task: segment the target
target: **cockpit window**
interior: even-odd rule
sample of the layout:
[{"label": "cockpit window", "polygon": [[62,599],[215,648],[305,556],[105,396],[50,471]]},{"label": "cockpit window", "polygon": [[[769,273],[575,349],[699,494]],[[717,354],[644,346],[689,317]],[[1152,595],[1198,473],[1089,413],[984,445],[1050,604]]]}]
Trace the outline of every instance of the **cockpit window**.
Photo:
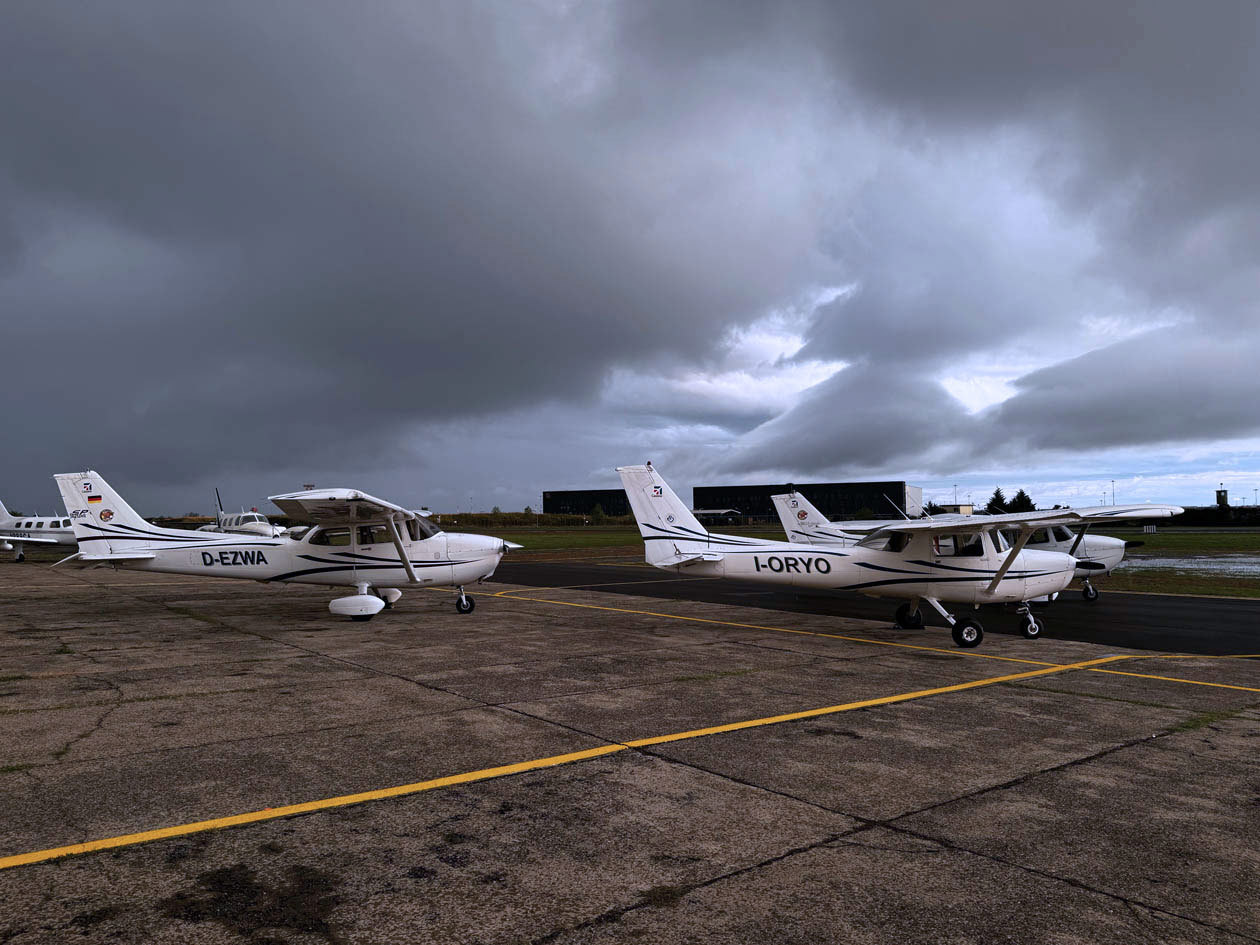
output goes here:
[{"label": "cockpit window", "polygon": [[1041,528],[1034,531],[1028,540],[1026,544],[1030,545],[1039,544],[1048,544],[1050,540],[1048,529]]},{"label": "cockpit window", "polygon": [[1054,535],[1057,540],[1061,542],[1068,542],[1074,540],[1074,535],[1070,530],[1063,526],[1055,526],[1053,529]]},{"label": "cockpit window", "polygon": [[980,557],[984,556],[984,548],[981,542],[981,533],[963,533],[961,534],[939,536],[936,545],[936,553],[941,556]]},{"label": "cockpit window", "polygon": [[392,538],[387,527],[383,524],[358,526],[357,541],[361,545],[392,543]]},{"label": "cockpit window", "polygon": [[991,533],[994,546],[998,553],[1004,553],[1009,551],[1009,545],[1004,534],[998,530]]},{"label": "cockpit window", "polygon": [[313,533],[308,540],[311,545],[346,546],[350,544],[349,528],[326,529],[320,528]]}]

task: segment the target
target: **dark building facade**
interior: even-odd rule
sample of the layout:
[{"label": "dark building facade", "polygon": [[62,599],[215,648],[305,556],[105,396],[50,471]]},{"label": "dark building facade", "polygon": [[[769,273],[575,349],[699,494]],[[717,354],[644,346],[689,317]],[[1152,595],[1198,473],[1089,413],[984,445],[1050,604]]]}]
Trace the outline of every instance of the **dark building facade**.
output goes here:
[{"label": "dark building facade", "polygon": [[[900,481],[879,482],[825,483],[795,484],[795,490],[804,496],[830,520],[900,518],[899,510],[912,517],[918,517],[922,510],[922,489]],[[763,516],[778,521],[771,496],[789,491],[787,483],[768,485],[698,486],[693,489],[693,509],[736,509],[744,516]]]},{"label": "dark building facade", "polygon": [[592,515],[597,505],[605,515],[620,516],[632,514],[624,489],[597,489],[595,490],[564,490],[543,492],[543,512],[547,514],[569,514]]}]

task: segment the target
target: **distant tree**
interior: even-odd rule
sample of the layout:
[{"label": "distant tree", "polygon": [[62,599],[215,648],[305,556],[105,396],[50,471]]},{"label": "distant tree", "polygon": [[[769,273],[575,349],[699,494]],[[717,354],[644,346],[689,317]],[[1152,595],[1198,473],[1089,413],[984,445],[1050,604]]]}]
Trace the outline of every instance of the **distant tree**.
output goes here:
[{"label": "distant tree", "polygon": [[601,524],[605,518],[605,513],[601,506],[603,505],[597,503],[592,509],[590,515],[592,521],[596,524]]},{"label": "distant tree", "polygon": [[493,505],[491,512],[493,514],[501,514],[501,508],[497,505]]},{"label": "distant tree", "polygon": [[1021,488],[1010,501],[1007,506],[1007,512],[1028,512],[1035,511],[1036,507],[1030,496]]},{"label": "distant tree", "polygon": [[523,509],[524,513],[528,514],[532,514],[533,512],[532,508],[528,505]]},{"label": "distant tree", "polygon": [[924,513],[928,515],[936,515],[945,512],[944,508],[933,501],[929,500],[923,507]]},{"label": "distant tree", "polygon": [[994,514],[999,514],[1008,511],[1007,501],[1000,485],[995,490],[983,511]]}]

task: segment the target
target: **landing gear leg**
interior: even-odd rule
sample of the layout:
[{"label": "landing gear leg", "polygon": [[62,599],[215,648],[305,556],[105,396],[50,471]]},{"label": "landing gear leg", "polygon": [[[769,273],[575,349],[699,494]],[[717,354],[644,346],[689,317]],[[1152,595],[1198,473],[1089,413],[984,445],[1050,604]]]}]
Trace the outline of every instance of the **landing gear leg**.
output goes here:
[{"label": "landing gear leg", "polygon": [[459,614],[467,614],[472,612],[475,606],[475,602],[473,598],[465,594],[464,586],[458,586],[458,597],[456,603],[456,609]]},{"label": "landing gear leg", "polygon": [[[369,590],[370,585],[365,582],[360,582],[356,584],[356,590],[358,595],[363,596],[367,595]],[[355,614],[351,615],[351,620],[359,622],[366,622],[370,620],[374,614]]]},{"label": "landing gear leg", "polygon": [[17,549],[15,556],[15,561],[20,563],[25,561],[25,554],[23,549]]},{"label": "landing gear leg", "polygon": [[1082,582],[1082,596],[1086,602],[1094,603],[1099,597],[1099,592],[1087,578]]},{"label": "landing gear leg", "polygon": [[952,628],[952,637],[956,645],[962,648],[972,648],[978,646],[983,638],[983,626],[978,620],[971,618],[958,621],[947,611],[937,599],[931,598],[924,598],[927,602],[942,615]]},{"label": "landing gear leg", "polygon": [[1028,639],[1039,639],[1045,628],[1044,621],[1034,616],[1028,603],[1022,603],[1017,611],[1023,618],[1021,629],[1023,636]]}]

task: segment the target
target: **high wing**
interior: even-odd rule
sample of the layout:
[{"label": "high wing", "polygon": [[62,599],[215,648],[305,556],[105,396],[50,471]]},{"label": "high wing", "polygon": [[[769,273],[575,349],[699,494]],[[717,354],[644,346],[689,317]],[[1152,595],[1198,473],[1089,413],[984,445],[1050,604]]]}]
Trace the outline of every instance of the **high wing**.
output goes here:
[{"label": "high wing", "polygon": [[289,517],[325,526],[392,520],[415,520],[421,514],[359,491],[350,489],[320,489],[272,496],[268,499]]},{"label": "high wing", "polygon": [[1180,506],[1160,504],[1136,504],[1134,505],[1122,505],[1087,507],[1073,510],[1084,520],[1092,522],[1105,519],[1134,519],[1167,518],[1182,514],[1185,510]]},{"label": "high wing", "polygon": [[959,516],[934,520],[921,519],[897,522],[886,522],[881,529],[871,532],[871,536],[883,532],[931,533],[944,534],[962,532],[989,531],[1015,527],[1030,531],[1049,525],[1081,521],[1083,515],[1071,509],[1041,511],[992,515]]}]

